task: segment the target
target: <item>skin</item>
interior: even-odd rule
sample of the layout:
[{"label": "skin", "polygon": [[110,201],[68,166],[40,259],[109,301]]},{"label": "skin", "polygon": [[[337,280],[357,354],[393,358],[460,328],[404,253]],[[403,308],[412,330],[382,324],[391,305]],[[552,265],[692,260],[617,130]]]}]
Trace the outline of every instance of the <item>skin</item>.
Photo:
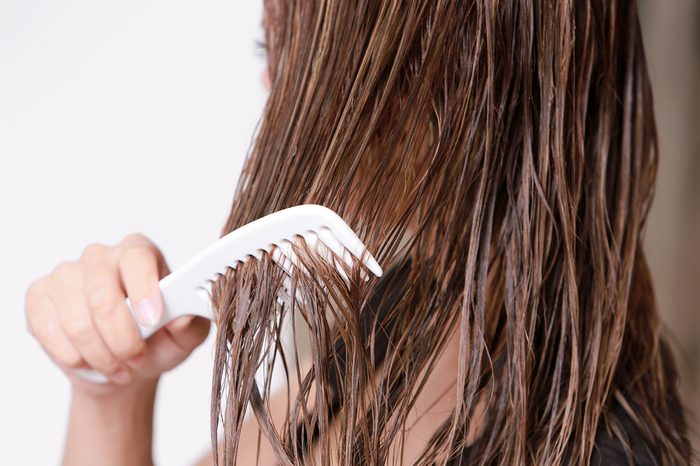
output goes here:
[{"label": "skin", "polygon": [[[140,337],[134,320],[125,303],[127,295],[135,305],[135,317],[145,326],[158,321],[162,312],[162,301],[157,282],[169,272],[161,253],[153,243],[141,235],[131,235],[115,246],[91,245],[85,249],[79,260],[60,264],[47,276],[34,282],[27,291],[25,311],[28,329],[53,361],[66,373],[71,383],[71,407],[63,461],[63,465],[145,465],[152,464],[151,450],[153,407],[159,378],[162,373],[177,366],[206,338],[211,323],[206,319],[188,316],[177,319],[145,340]],[[102,385],[86,381],[71,372],[76,368],[91,368],[109,377],[110,382]]]},{"label": "skin", "polygon": [[[134,318],[144,325],[154,325],[162,314],[162,300],[158,286],[159,280],[170,272],[161,252],[151,240],[139,234],[131,234],[114,246],[95,244],[87,246],[78,260],[59,264],[50,274],[33,282],[25,295],[25,312],[27,328],[54,363],[62,369],[71,382],[71,401],[67,434],[62,464],[66,466],[101,465],[152,465],[153,410],[160,375],[179,365],[206,339],[210,329],[210,321],[201,317],[189,316],[178,318],[145,340],[139,335]],[[415,420],[407,431],[403,451],[393,456],[409,463],[422,451],[436,427],[442,423],[454,406],[455,369],[459,355],[458,338],[453,338],[430,377],[426,388],[418,397],[408,419]],[[251,415],[243,424],[237,464],[276,464],[274,452],[263,437],[258,450],[259,427]],[[287,409],[287,390],[280,390],[271,401],[271,418],[281,428]],[[109,377],[108,384],[93,384],[73,374],[75,368],[90,368]],[[209,453],[197,463],[201,466],[214,465],[213,455]],[[260,79],[267,90],[270,86],[269,75],[265,71]],[[125,303],[127,296],[135,306],[133,317]],[[288,392],[295,397],[298,387],[293,381]],[[310,368],[310,363],[301,361],[302,367]]]},{"label": "skin", "polygon": [[[35,281],[29,287],[25,296],[25,313],[27,330],[37,341],[56,365],[64,371],[71,384],[71,404],[62,465],[152,465],[152,435],[154,403],[160,375],[182,363],[196,347],[205,340],[210,329],[210,321],[201,317],[189,316],[178,318],[145,340],[140,336],[134,321],[134,317],[143,325],[154,325],[162,314],[162,299],[158,286],[159,280],[170,272],[161,252],[152,241],[140,234],[131,234],[114,246],[95,244],[87,246],[78,260],[59,264],[50,274]],[[77,368],[92,369],[109,377],[109,383],[100,385],[86,381],[72,373]],[[269,90],[271,83],[266,69],[261,76],[262,85]],[[127,296],[135,306],[135,316],[131,314],[125,303]],[[202,458],[201,464],[213,464],[212,455]]]},{"label": "skin", "polygon": [[[63,461],[64,466],[91,465],[151,465],[153,410],[160,375],[181,363],[206,337],[210,329],[210,321],[199,317],[180,317],[145,340],[139,336],[134,317],[146,326],[158,321],[162,311],[162,302],[157,282],[169,272],[161,252],[151,241],[140,235],[130,235],[115,246],[93,245],[87,247],[77,261],[59,264],[49,275],[34,282],[26,293],[26,312],[27,328],[53,361],[65,372],[71,383],[71,405]],[[453,406],[454,369],[460,352],[454,338],[431,376],[428,388],[421,394],[409,418],[416,421],[408,432],[403,458],[408,461],[421,451],[436,426],[442,422]],[[275,464],[274,452],[264,439],[257,450],[258,426],[253,416],[243,425],[238,464]],[[286,390],[280,390],[272,401],[272,416],[278,426],[282,425],[287,405]],[[76,368],[91,368],[109,377],[111,382],[101,385],[86,381],[71,372]],[[135,317],[131,315],[125,303],[126,296],[135,304]],[[212,454],[201,459],[199,465],[212,465]],[[295,396],[298,387],[290,386],[291,395]]]}]

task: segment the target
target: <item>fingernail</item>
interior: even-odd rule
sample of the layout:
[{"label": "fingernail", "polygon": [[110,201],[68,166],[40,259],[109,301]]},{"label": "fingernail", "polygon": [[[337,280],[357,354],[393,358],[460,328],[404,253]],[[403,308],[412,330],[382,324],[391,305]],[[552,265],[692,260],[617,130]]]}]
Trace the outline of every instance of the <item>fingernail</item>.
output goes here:
[{"label": "fingernail", "polygon": [[137,317],[142,324],[145,325],[152,326],[157,324],[160,318],[156,304],[154,300],[150,296],[142,299],[137,303],[136,310]]},{"label": "fingernail", "polygon": [[119,384],[126,384],[130,379],[130,373],[123,369],[120,369],[111,376],[110,379]]}]

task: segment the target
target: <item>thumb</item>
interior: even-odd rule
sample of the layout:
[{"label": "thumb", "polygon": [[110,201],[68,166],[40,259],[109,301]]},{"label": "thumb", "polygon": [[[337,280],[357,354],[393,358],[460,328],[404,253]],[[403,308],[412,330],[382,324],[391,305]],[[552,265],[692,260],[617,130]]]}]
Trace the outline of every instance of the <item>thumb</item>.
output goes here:
[{"label": "thumb", "polygon": [[153,334],[147,341],[146,362],[142,367],[144,375],[156,376],[177,366],[185,360],[193,350],[205,340],[209,332],[211,323],[208,319],[197,316],[183,316],[174,320]]},{"label": "thumb", "polygon": [[209,319],[199,316],[190,315],[177,318],[165,326],[166,329],[175,344],[179,346],[182,350],[190,352],[205,340],[208,335],[211,326],[211,322]]}]

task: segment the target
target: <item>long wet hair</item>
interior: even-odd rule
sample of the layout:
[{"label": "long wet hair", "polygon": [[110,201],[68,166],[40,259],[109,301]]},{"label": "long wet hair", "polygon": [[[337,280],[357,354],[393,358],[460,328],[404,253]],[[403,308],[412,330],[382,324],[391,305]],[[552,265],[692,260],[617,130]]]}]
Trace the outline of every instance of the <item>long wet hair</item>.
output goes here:
[{"label": "long wet hair", "polygon": [[[385,269],[401,271],[365,281],[358,266],[346,269],[349,281],[298,240],[294,246],[309,275],[297,268],[288,275],[265,254],[227,274],[214,289],[218,326],[212,412],[212,435],[216,450],[218,428],[224,426],[220,462],[234,464],[245,411],[250,410],[281,464],[398,464],[410,409],[451,337],[456,334],[460,347],[453,407],[414,464],[589,464],[601,431],[621,443],[630,456],[631,444],[621,413],[635,425],[647,450],[659,464],[688,464],[691,455],[677,398],[675,366],[664,341],[641,239],[654,187],[657,165],[657,140],[650,87],[635,0],[427,0],[406,2],[399,0],[267,0],[264,24],[272,88],[223,233],[275,211],[304,203],[322,204],[341,214]],[[275,425],[269,413],[273,361],[288,381],[295,379],[300,392],[289,395],[285,422]],[[307,330],[310,371],[300,370],[298,343],[284,344],[285,333],[300,333]],[[475,420],[479,403],[485,413]]]}]

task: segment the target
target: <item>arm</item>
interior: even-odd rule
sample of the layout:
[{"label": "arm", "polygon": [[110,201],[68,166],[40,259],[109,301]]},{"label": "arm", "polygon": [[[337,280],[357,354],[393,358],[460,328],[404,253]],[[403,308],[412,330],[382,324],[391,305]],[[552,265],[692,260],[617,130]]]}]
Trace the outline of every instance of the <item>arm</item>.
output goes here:
[{"label": "arm", "polygon": [[[152,465],[151,447],[153,407],[160,375],[184,361],[194,348],[205,340],[210,326],[209,320],[199,317],[186,316],[173,321],[145,340],[141,336],[134,321],[135,317],[144,325],[156,325],[162,314],[162,300],[158,286],[158,280],[169,272],[160,251],[147,238],[133,234],[114,247],[100,245],[88,246],[78,261],[60,264],[51,274],[34,282],[27,291],[25,310],[28,330],[38,341],[49,356],[67,375],[71,381],[72,397],[63,462],[64,466],[95,465]],[[108,377],[110,383],[94,384],[77,377],[74,368],[90,368]],[[125,302],[127,295],[135,306],[135,316],[130,311]]]},{"label": "arm", "polygon": [[152,466],[152,421],[157,382],[153,381],[140,386],[131,386],[117,394],[107,397],[95,396],[84,391],[73,389],[69,421],[63,461],[63,465],[76,465],[99,464],[107,466],[117,465]]}]

